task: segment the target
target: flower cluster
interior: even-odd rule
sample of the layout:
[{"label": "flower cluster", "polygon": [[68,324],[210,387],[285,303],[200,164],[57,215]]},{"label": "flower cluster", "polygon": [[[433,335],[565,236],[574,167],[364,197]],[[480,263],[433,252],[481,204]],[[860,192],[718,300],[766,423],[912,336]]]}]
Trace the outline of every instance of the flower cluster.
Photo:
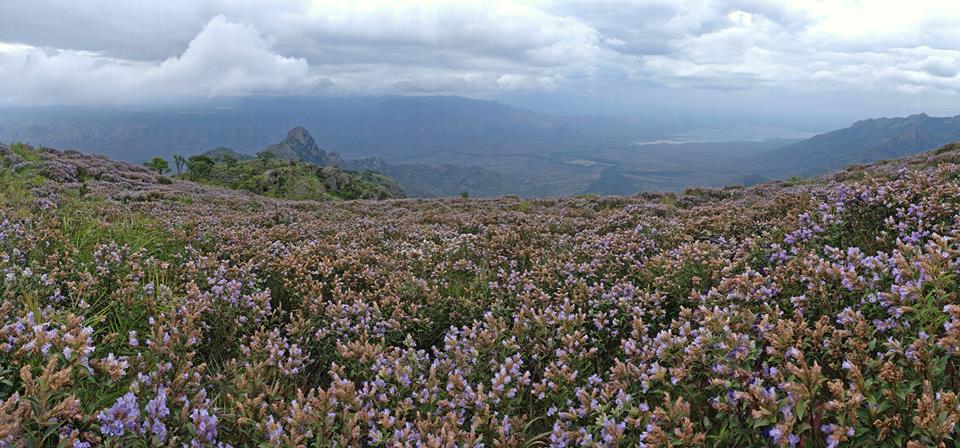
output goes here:
[{"label": "flower cluster", "polygon": [[[954,446],[960,438],[960,153],[945,151],[879,164],[797,184],[772,184],[718,191],[694,189],[684,194],[605,198],[288,202],[240,194],[185,182],[160,182],[149,172],[97,157],[48,151],[25,158],[0,150],[15,173],[0,178],[6,191],[23,191],[0,203],[0,446],[22,446],[38,440],[70,447],[119,446],[666,446],[891,447]],[[38,188],[28,180],[45,172],[48,180]]]}]

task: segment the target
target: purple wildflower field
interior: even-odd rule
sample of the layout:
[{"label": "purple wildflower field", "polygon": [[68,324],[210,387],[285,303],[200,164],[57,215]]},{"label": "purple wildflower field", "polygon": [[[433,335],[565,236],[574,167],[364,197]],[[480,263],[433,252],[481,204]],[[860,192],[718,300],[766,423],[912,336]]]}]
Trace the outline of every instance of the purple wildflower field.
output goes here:
[{"label": "purple wildflower field", "polygon": [[815,179],[669,194],[524,200],[520,198],[363,201],[283,201],[162,178],[146,169],[74,152],[0,146],[0,292],[0,447],[43,446],[565,447],[767,446],[772,447],[960,447],[960,299],[960,145],[858,168]]}]

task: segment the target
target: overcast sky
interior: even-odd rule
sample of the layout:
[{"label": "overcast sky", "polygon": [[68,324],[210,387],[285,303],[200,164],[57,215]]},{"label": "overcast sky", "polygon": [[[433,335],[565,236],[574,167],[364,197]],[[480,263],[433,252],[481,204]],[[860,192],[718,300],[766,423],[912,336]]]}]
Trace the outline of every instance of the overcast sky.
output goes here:
[{"label": "overcast sky", "polygon": [[792,114],[846,117],[913,113],[960,114],[960,48],[960,11],[955,0],[825,0],[553,1],[259,0],[114,0],[1,0],[0,5],[0,104],[148,104],[256,94],[449,94],[502,99],[571,113],[625,111],[635,108],[664,108],[762,114],[765,109],[790,109]]}]

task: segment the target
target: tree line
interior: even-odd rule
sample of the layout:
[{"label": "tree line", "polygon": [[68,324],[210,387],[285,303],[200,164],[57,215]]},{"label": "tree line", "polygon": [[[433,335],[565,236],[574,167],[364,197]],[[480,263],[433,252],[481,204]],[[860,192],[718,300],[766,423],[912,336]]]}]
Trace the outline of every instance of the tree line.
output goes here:
[{"label": "tree line", "polygon": [[[181,155],[174,155],[173,160],[176,171],[176,175],[182,175],[185,169],[189,172],[198,177],[202,177],[210,173],[215,163],[211,157],[204,155],[197,155],[186,158]],[[168,161],[161,157],[155,157],[150,160],[142,164],[150,170],[162,175],[170,172],[170,165]]]},{"label": "tree line", "polygon": [[[208,176],[217,162],[214,158],[203,154],[187,157],[177,154],[172,156],[177,176],[183,175],[185,169],[192,177],[201,178]],[[167,174],[171,171],[169,162],[165,159],[161,157],[155,157],[150,160],[142,164],[147,168],[161,175]],[[268,165],[270,161],[277,157],[274,153],[267,151],[261,151],[256,154],[256,159],[261,162],[264,166]],[[228,165],[235,165],[238,161],[235,156],[229,154],[223,157],[223,161]]]}]

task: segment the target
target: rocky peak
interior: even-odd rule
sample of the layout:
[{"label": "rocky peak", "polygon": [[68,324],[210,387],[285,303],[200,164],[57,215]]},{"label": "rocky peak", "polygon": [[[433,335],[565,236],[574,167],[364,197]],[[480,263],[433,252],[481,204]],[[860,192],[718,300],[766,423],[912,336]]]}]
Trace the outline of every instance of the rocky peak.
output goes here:
[{"label": "rocky peak", "polygon": [[315,141],[308,131],[300,125],[289,130],[283,143],[293,144],[302,147],[313,147],[317,146]]},{"label": "rocky peak", "polygon": [[271,145],[264,150],[272,153],[279,159],[300,160],[324,166],[331,165],[343,165],[343,158],[336,152],[328,152],[320,148],[314,139],[305,128],[299,126],[290,130],[284,140],[277,144]]}]

